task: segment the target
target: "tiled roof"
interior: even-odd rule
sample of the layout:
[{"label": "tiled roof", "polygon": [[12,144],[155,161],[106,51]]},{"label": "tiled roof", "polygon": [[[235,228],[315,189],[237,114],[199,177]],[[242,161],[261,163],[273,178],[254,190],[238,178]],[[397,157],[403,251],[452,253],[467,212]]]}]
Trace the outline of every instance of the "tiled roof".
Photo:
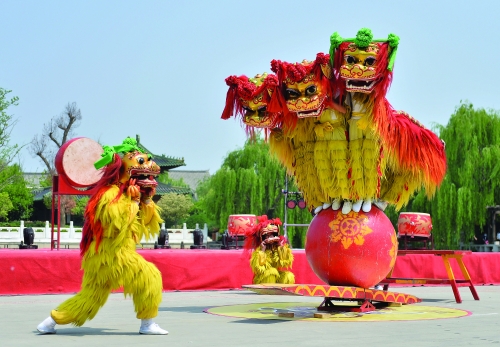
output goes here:
[{"label": "tiled roof", "polygon": [[[158,165],[159,165],[162,170],[162,171],[167,170],[173,169],[181,166],[185,166],[186,165],[184,161],[184,159],[178,159],[170,157],[165,157],[167,156],[163,155],[160,156],[152,154],[154,162]],[[147,153],[147,149],[143,149],[146,151]]]},{"label": "tiled roof", "polygon": [[[49,194],[50,195],[52,191],[52,187],[47,187],[43,188],[34,189],[30,192],[33,194],[34,201],[38,201],[43,200],[43,197],[47,194]],[[76,195],[77,199],[79,199],[83,197],[88,197],[88,195]]]},{"label": "tiled roof", "polygon": [[170,184],[166,184],[159,182],[158,181],[158,185],[156,189],[156,195],[160,195],[160,196],[168,193],[185,194],[193,194],[193,192],[190,188],[178,187],[174,187]]},{"label": "tiled roof", "polygon": [[45,187],[47,188],[43,188],[35,189],[31,191],[34,197],[34,201],[44,200],[43,199],[43,198],[47,193],[51,193],[52,189],[52,187]]},{"label": "tiled roof", "polygon": [[168,157],[163,154],[159,155],[153,153],[144,146],[140,141],[140,136],[136,134],[136,140],[138,145],[144,152],[149,153],[153,156],[153,160],[154,160],[156,164],[160,166],[162,172],[170,170],[181,166],[185,166],[184,158],[176,158],[168,156]]}]

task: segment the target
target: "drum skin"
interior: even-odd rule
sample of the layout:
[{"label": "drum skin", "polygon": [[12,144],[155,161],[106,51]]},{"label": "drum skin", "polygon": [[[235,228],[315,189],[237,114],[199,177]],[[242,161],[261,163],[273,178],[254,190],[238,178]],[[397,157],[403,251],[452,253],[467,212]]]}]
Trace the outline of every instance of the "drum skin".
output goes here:
[{"label": "drum skin", "polygon": [[79,137],[69,140],[61,146],[56,155],[55,160],[55,164],[58,174],[66,179],[72,187],[82,188],[92,186],[100,179],[102,172],[95,169],[94,162],[100,159],[103,152],[102,146],[98,143],[91,139],[83,137]]},{"label": "drum skin", "polygon": [[403,212],[399,214],[398,223],[398,232],[399,236],[422,237],[430,237],[432,228],[432,223],[430,214],[424,213],[419,213]]},{"label": "drum skin", "polygon": [[351,286],[365,288],[372,287],[385,278],[394,265],[396,260],[398,243],[395,230],[389,218],[378,208],[373,207],[369,213],[361,212],[357,213],[352,211],[346,215],[339,211],[328,209],[320,211],[313,219],[307,231],[305,251],[307,259],[312,269],[318,277],[326,283],[333,286]]},{"label": "drum skin", "polygon": [[228,231],[230,235],[235,235],[244,236],[247,231],[254,227],[257,223],[256,215],[248,214],[242,214],[238,215],[230,215],[228,219]]}]

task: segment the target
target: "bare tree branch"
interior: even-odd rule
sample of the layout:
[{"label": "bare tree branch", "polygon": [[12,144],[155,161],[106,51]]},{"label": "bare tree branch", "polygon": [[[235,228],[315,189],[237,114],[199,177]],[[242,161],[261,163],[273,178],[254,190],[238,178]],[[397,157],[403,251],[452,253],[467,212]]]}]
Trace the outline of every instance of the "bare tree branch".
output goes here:
[{"label": "bare tree branch", "polygon": [[57,147],[58,148],[59,148],[63,145],[59,141],[57,137],[58,133],[58,128],[55,121],[55,117],[49,121],[49,123],[44,124],[44,131],[42,136],[47,137],[54,142]]},{"label": "bare tree branch", "polygon": [[38,156],[44,164],[51,175],[55,174],[54,162],[55,154],[60,147],[72,136],[73,130],[79,126],[82,118],[80,110],[75,102],[66,104],[64,111],[58,116],[53,117],[50,121],[44,124],[42,135],[35,135],[29,146],[29,151],[33,157]]},{"label": "bare tree branch", "polygon": [[63,113],[56,121],[57,127],[63,131],[62,142],[63,143],[67,142],[68,137],[71,133],[71,130],[79,126],[79,122],[82,118],[80,109],[77,106],[75,102],[67,104]]},{"label": "bare tree branch", "polygon": [[35,135],[30,143],[28,148],[30,153],[33,157],[38,156],[42,161],[45,165],[47,169],[47,172],[51,174],[51,175],[55,173],[54,165],[53,165],[51,160],[49,159],[53,157],[53,152],[48,148],[47,137],[42,135]]}]

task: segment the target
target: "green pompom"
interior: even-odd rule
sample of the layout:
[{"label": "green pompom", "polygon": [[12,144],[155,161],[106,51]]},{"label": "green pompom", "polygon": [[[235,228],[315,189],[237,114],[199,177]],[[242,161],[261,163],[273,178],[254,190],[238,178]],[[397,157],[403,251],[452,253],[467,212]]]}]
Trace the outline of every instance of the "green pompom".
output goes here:
[{"label": "green pompom", "polygon": [[330,47],[330,51],[334,50],[339,47],[339,46],[343,41],[338,32],[334,32],[330,37],[330,42],[331,46]]},{"label": "green pompom", "polygon": [[358,32],[354,41],[357,47],[363,49],[369,46],[369,45],[372,41],[373,37],[373,35],[370,29],[366,28],[361,28]]},{"label": "green pompom", "polygon": [[330,48],[329,52],[330,56],[330,64],[333,68],[334,64],[334,59],[335,51],[340,45],[343,41],[343,40],[339,34],[337,33],[339,32],[334,32],[330,37]]},{"label": "green pompom", "polygon": [[115,152],[113,148],[113,147],[105,145],[104,147],[103,145],[103,153],[101,155],[102,157],[106,157],[104,156],[111,154],[109,153],[113,153],[114,154]]},{"label": "green pompom", "polygon": [[123,141],[122,145],[127,145],[136,146],[137,144],[137,143],[136,139],[129,137],[128,137],[124,140]]},{"label": "green pompom", "polygon": [[396,48],[398,46],[400,38],[396,35],[391,33],[391,35],[390,33],[387,40],[388,42],[390,47],[392,48]]}]

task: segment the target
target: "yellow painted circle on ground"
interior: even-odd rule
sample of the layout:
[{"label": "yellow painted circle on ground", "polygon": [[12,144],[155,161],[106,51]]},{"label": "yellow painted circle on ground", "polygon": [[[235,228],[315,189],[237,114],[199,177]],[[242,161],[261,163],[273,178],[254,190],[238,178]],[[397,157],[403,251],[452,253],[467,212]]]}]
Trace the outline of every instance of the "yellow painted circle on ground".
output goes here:
[{"label": "yellow painted circle on ground", "polygon": [[[252,319],[283,320],[314,321],[314,322],[351,321],[365,322],[376,321],[407,321],[457,318],[470,315],[469,311],[451,308],[447,308],[430,306],[414,305],[392,306],[365,313],[351,312],[321,312],[317,310],[317,305],[311,303],[289,302],[278,302],[276,303],[260,303],[236,305],[224,306],[209,308],[205,312],[216,315],[239,318]],[[291,313],[295,314],[293,318],[279,316]],[[322,318],[315,318],[314,313],[323,313]]]}]

